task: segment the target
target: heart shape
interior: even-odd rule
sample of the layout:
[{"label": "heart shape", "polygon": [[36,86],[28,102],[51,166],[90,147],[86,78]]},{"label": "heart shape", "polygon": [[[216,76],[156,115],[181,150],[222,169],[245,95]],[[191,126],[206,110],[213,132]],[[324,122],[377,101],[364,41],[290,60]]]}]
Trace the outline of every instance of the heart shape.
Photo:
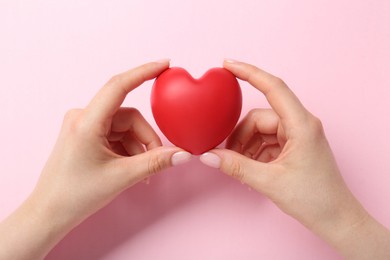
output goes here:
[{"label": "heart shape", "polygon": [[221,143],[231,132],[235,126],[240,116],[242,105],[242,96],[239,84],[235,76],[227,70],[222,68],[214,68],[209,70],[199,79],[194,79],[186,70],[176,67],[168,69],[158,76],[153,85],[151,96],[151,102],[152,112],[158,126],[163,133],[173,144],[186,150],[195,155],[198,155],[212,149]]}]

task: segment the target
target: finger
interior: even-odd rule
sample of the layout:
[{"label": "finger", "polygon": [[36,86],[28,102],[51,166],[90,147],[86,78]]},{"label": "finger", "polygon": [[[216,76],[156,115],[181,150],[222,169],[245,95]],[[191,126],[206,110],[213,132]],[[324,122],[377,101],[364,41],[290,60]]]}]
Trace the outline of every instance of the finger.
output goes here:
[{"label": "finger", "polygon": [[259,152],[262,146],[267,145],[274,144],[278,144],[277,136],[275,135],[266,135],[257,133],[252,137],[248,143],[244,145],[242,154],[243,154],[248,157],[254,159],[256,159]]},{"label": "finger", "polygon": [[124,136],[120,141],[124,148],[127,152],[129,156],[131,156],[139,154],[145,152],[145,149],[143,145],[135,138],[131,132],[127,132]]},{"label": "finger", "polygon": [[226,60],[224,63],[224,67],[233,73],[237,78],[247,81],[252,85],[263,93],[266,97],[271,106],[280,117],[280,118],[288,121],[297,122],[301,120],[307,113],[307,111],[296,96],[282,80],[252,65],[241,62]]},{"label": "finger", "polygon": [[124,156],[129,156],[129,155],[126,150],[120,142],[116,141],[117,142],[110,142],[110,147],[113,152],[119,155]]},{"label": "finger", "polygon": [[143,145],[134,137],[132,133],[128,131],[129,132],[111,132],[107,138],[111,145],[111,150],[120,155],[125,156],[132,156],[146,151]]},{"label": "finger", "polygon": [[105,84],[95,96],[86,108],[86,117],[94,122],[105,122],[113,116],[119,108],[128,93],[132,90],[137,87],[145,81],[157,77],[162,72],[169,67],[169,60],[164,60],[159,62],[151,62],[115,76]]},{"label": "finger", "polygon": [[107,137],[107,140],[110,142],[118,142],[123,139],[126,133],[127,132],[115,132],[111,131]]},{"label": "finger", "polygon": [[227,148],[237,152],[242,153],[243,146],[249,142],[249,141],[255,133],[266,134],[276,134],[278,129],[279,119],[277,115],[273,110],[267,109],[256,109],[249,112],[245,117],[237,126],[229,137],[227,141]]},{"label": "finger", "polygon": [[112,119],[111,131],[116,132],[131,132],[136,139],[140,142],[145,145],[146,149],[149,150],[161,146],[162,144],[160,139],[156,133],[150,125],[145,119],[139,111],[133,108],[120,108],[117,112]]},{"label": "finger", "polygon": [[264,142],[264,141],[261,134],[259,133],[255,133],[248,142],[244,145],[243,145],[241,154],[242,154],[249,158],[253,159],[253,156],[255,156]]},{"label": "finger", "polygon": [[271,175],[275,172],[274,168],[279,166],[267,164],[253,160],[233,151],[225,149],[215,149],[200,156],[201,162],[211,167],[219,169],[226,174],[237,179],[242,183],[244,183],[261,192],[265,192],[267,187],[267,183]]},{"label": "finger", "polygon": [[262,146],[257,156],[256,160],[260,162],[267,163],[272,161],[276,159],[280,155],[281,151],[280,145],[276,144],[271,145],[267,144]]},{"label": "finger", "polygon": [[113,164],[114,170],[118,175],[125,188],[131,186],[140,181],[169,167],[179,165],[187,162],[191,160],[192,156],[191,154],[177,147],[160,147],[141,154],[130,157],[124,158],[118,158]]}]

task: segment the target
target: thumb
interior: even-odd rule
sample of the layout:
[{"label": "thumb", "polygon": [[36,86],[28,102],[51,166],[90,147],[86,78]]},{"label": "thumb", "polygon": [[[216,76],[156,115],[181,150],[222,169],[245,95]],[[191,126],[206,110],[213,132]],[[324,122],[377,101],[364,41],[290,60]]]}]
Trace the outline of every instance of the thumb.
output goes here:
[{"label": "thumb", "polygon": [[226,174],[239,180],[243,183],[247,184],[256,190],[261,191],[261,188],[266,180],[269,170],[269,166],[268,164],[256,161],[234,151],[226,149],[215,149],[201,155],[199,160],[204,164],[213,168],[217,168]]},{"label": "thumb", "polygon": [[121,168],[120,171],[122,175],[123,173],[125,179],[127,179],[129,184],[132,185],[156,173],[169,167],[174,166],[185,163],[191,160],[192,156],[191,154],[177,147],[159,147],[148,151],[131,157],[127,157],[119,159],[122,162],[117,165]]}]

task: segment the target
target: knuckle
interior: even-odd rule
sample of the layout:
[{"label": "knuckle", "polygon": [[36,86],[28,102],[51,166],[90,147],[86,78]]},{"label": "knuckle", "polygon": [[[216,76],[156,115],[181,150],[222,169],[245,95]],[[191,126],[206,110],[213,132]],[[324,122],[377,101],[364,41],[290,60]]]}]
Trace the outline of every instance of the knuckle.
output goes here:
[{"label": "knuckle", "polygon": [[248,113],[248,119],[252,121],[256,121],[259,110],[260,109],[251,109]]},{"label": "knuckle", "polygon": [[121,74],[117,74],[117,75],[112,76],[107,83],[109,85],[114,85],[118,84],[122,81],[122,77]]},{"label": "knuckle", "polygon": [[82,114],[83,110],[81,109],[72,109],[68,111],[67,111],[64,117],[63,124],[63,129],[68,133],[73,135],[77,134],[78,135],[84,132],[86,132],[86,128],[83,123]]},{"label": "knuckle", "polygon": [[135,108],[131,107],[126,109],[128,114],[134,117],[138,117],[142,115],[141,114],[139,110]]},{"label": "knuckle", "polygon": [[325,135],[323,125],[320,119],[314,116],[310,116],[306,123],[307,130],[306,132],[308,137],[311,139],[317,140],[321,138]]},{"label": "knuckle", "polygon": [[287,85],[284,81],[284,80],[276,76],[271,76],[271,78],[269,80],[269,85],[267,89],[265,91],[265,95],[267,96],[271,90],[275,87],[279,87],[286,88],[287,86]]},{"label": "knuckle", "polygon": [[248,116],[252,117],[256,115],[258,113],[259,109],[254,108],[256,109],[252,109],[248,112]]},{"label": "knuckle", "polygon": [[230,169],[231,176],[237,179],[242,182],[243,182],[245,178],[245,174],[240,163],[239,162],[234,160],[234,161],[231,162]]},{"label": "knuckle", "polygon": [[165,161],[160,157],[156,155],[154,155],[150,157],[148,164],[148,171],[149,175],[153,175],[160,171],[164,169],[166,165]]},{"label": "knuckle", "polygon": [[80,113],[81,109],[71,109],[67,111],[64,116],[64,121],[70,121],[72,120]]},{"label": "knuckle", "polygon": [[253,67],[249,73],[247,79],[247,81],[252,82],[258,81],[256,80],[262,77],[261,71],[256,67]]},{"label": "knuckle", "polygon": [[133,117],[137,117],[141,116],[141,114],[139,110],[135,108],[131,107],[121,107],[114,116],[117,117],[119,116],[120,118],[124,116],[132,118]]},{"label": "knuckle", "polygon": [[272,78],[272,82],[276,85],[286,85],[285,81],[281,78],[276,76],[273,76]]},{"label": "knuckle", "polygon": [[105,85],[104,87],[108,92],[111,88],[115,88],[118,91],[123,92],[122,94],[126,95],[128,91],[127,91],[126,87],[122,84],[124,79],[122,74],[119,74],[112,76],[109,80]]},{"label": "knuckle", "polygon": [[320,119],[314,116],[313,116],[311,120],[310,119],[311,123],[310,121],[311,129],[313,130],[314,134],[319,135],[319,134],[322,135],[324,131],[323,125]]},{"label": "knuckle", "polygon": [[[143,117],[141,113],[138,109],[131,107],[127,107],[125,108],[121,108],[120,113],[121,114],[120,118],[126,118],[126,120],[130,120],[133,122],[137,122],[142,121]],[[132,124],[132,128],[129,130],[134,130]]]},{"label": "knuckle", "polygon": [[77,123],[79,117],[82,111],[82,109],[71,109],[67,111],[64,116],[63,123],[64,125],[68,125],[72,127],[73,127],[78,124]]}]

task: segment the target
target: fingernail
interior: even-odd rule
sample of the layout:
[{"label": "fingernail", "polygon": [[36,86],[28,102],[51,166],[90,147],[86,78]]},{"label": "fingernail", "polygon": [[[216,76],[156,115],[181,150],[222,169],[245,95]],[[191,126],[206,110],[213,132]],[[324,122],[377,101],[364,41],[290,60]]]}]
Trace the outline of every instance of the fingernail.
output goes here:
[{"label": "fingernail", "polygon": [[179,151],[181,152],[177,152],[172,156],[171,161],[172,165],[174,166],[178,165],[183,164],[191,160],[192,156],[193,155],[185,151]]},{"label": "fingernail", "polygon": [[168,63],[172,60],[168,58],[164,58],[166,59],[161,59],[154,62],[158,63],[162,63],[163,64]]},{"label": "fingernail", "polygon": [[224,59],[224,62],[227,63],[233,64],[238,63],[238,61],[233,59]]},{"label": "fingernail", "polygon": [[200,161],[206,165],[213,168],[220,168],[221,164],[221,158],[215,154],[213,153],[208,153],[210,152],[206,153],[205,153],[200,156]]}]

